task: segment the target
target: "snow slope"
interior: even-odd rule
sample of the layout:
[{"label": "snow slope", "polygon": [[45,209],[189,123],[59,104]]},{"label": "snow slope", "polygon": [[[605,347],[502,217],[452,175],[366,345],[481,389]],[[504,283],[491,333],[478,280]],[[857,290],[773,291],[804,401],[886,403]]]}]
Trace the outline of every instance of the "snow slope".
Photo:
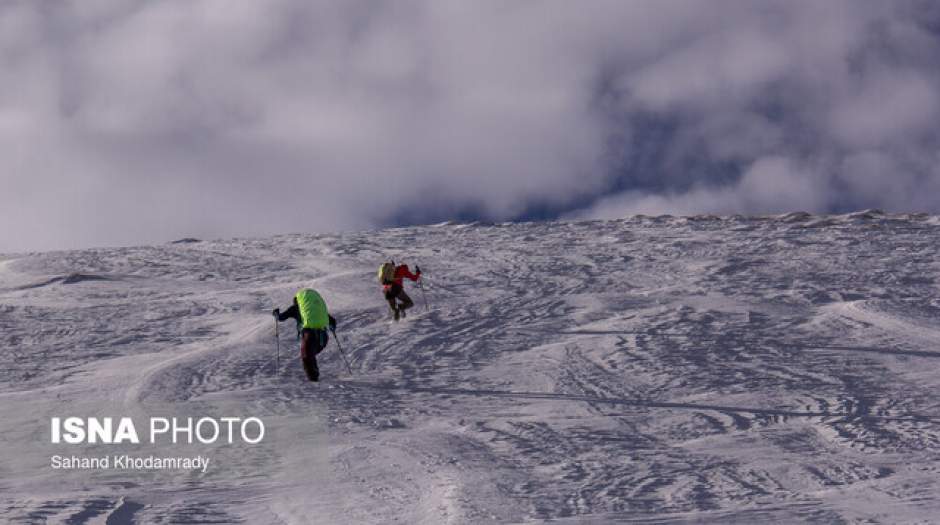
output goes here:
[{"label": "snow slope", "polygon": [[[442,225],[337,235],[299,235],[8,256],[0,265],[0,514],[2,522],[99,523],[456,523],[642,520],[653,522],[928,522],[940,514],[940,401],[940,291],[936,280],[940,221],[935,217],[869,212],[843,216],[713,217],[640,217],[608,222]],[[267,436],[259,445],[128,446],[133,454],[206,454],[212,461],[208,471],[54,471],[49,456],[77,450],[49,444],[49,417],[64,416],[258,416],[266,422]],[[322,383],[310,384],[303,376],[290,323],[281,324],[281,374],[275,377],[272,308],[287,306],[295,289],[311,286],[320,290],[334,314],[354,374],[348,376],[333,341],[321,357]],[[423,266],[429,313],[419,290],[408,287],[418,306],[404,323],[391,324],[373,274],[385,256]],[[121,446],[86,445],[82,454],[115,453]]]}]

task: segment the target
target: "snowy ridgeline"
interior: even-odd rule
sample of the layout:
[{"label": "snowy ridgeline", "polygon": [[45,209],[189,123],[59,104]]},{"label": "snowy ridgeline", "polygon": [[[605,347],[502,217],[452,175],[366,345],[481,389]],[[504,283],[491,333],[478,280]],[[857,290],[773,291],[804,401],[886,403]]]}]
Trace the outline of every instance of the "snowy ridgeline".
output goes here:
[{"label": "snowy ridgeline", "polygon": [[[389,523],[481,523],[555,519],[753,522],[930,521],[940,515],[940,292],[937,285],[940,220],[926,216],[890,216],[873,212],[829,218],[797,214],[770,218],[642,217],[606,222],[431,226],[339,235],[288,235],[267,239],[180,242],[159,246],[33,254],[0,262],[0,521],[107,522]],[[268,427],[264,441],[258,444],[65,448],[48,443],[50,417],[67,416],[258,416]],[[321,357],[322,383],[308,383],[300,367],[291,327],[281,325],[281,375],[274,376],[273,306],[286,307],[297,288],[320,289],[336,318],[353,375],[347,374],[333,341]],[[197,454],[212,458],[206,471],[53,470],[49,457],[74,453]],[[418,305],[405,322],[391,325],[373,272],[386,256],[423,267],[429,312],[418,289],[407,287]]]}]

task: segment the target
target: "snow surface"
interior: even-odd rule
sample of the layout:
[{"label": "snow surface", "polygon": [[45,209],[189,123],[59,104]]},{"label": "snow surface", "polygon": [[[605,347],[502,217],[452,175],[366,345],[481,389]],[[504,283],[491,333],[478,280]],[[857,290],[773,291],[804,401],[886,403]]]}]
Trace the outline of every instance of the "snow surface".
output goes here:
[{"label": "snow surface", "polygon": [[[338,235],[287,235],[275,237],[7,256],[0,266],[0,521],[88,523],[456,523],[642,520],[654,522],[930,522],[940,515],[940,400],[940,295],[937,282],[940,220],[924,215],[886,215],[873,211],[844,216],[710,217],[639,217],[607,222],[441,225]],[[267,437],[258,445],[129,446],[135,455],[205,454],[212,459],[208,471],[52,471],[49,456],[75,453],[77,447],[49,444],[50,416],[259,416],[267,425]],[[333,341],[321,357],[322,383],[304,380],[291,323],[281,324],[281,374],[275,376],[272,307],[285,307],[300,286],[320,289],[336,318],[353,374],[348,375]],[[420,290],[407,286],[418,306],[404,323],[391,324],[373,273],[386,256],[423,266],[429,313]],[[122,446],[85,445],[81,454],[116,453]]]}]

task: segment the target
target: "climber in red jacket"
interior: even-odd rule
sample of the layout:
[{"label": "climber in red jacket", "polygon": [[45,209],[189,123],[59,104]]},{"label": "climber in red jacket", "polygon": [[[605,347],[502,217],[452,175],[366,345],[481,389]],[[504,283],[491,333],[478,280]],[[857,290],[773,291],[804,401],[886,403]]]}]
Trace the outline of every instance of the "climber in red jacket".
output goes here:
[{"label": "climber in red jacket", "polygon": [[403,283],[404,277],[416,282],[421,277],[421,272],[420,267],[416,266],[415,274],[412,274],[407,265],[403,264],[395,266],[394,261],[391,261],[382,265],[379,271],[379,275],[380,281],[383,287],[384,296],[391,310],[396,321],[405,316],[407,309],[413,307],[414,303],[410,297],[404,291]]}]

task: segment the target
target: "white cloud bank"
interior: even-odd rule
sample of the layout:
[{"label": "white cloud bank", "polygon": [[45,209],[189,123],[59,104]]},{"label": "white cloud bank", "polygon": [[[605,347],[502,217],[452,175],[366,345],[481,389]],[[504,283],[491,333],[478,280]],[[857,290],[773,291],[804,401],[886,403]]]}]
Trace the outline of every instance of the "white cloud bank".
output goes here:
[{"label": "white cloud bank", "polygon": [[157,242],[183,236],[227,236],[372,227],[404,220],[438,220],[460,212],[499,220],[525,214],[534,206],[580,216],[614,216],[631,213],[823,211],[855,206],[940,211],[937,132],[940,8],[930,1],[611,1],[567,2],[441,1],[359,2],[176,0],[84,0],[49,2],[25,0],[0,3],[0,224],[0,251]]}]

